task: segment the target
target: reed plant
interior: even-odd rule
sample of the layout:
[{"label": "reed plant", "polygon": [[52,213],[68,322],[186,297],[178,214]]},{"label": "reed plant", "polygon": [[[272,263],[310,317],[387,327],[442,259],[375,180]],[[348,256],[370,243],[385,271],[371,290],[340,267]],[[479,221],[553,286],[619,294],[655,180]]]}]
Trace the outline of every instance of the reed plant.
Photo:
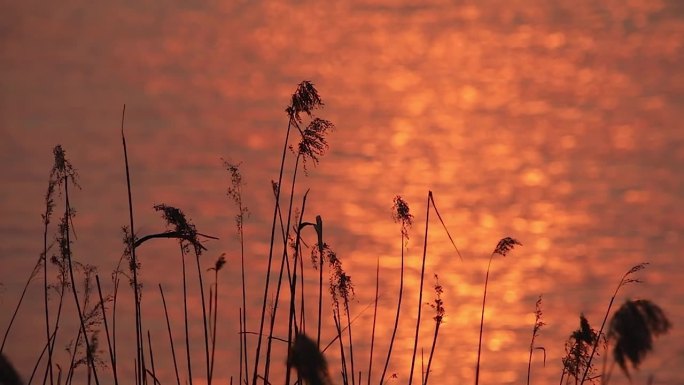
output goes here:
[{"label": "reed plant", "polygon": [[[235,222],[240,245],[240,305],[237,310],[239,323],[239,385],[271,384],[281,380],[272,378],[271,367],[279,363],[285,366],[284,384],[333,385],[329,368],[330,358],[339,359],[340,372],[335,374],[342,385],[385,384],[400,377],[396,373],[388,374],[400,325],[406,279],[409,275],[405,268],[409,235],[414,219],[407,202],[398,194],[393,198],[392,217],[399,224],[401,241],[399,283],[390,339],[386,343],[387,352],[380,376],[373,376],[374,355],[379,348],[376,333],[381,285],[381,260],[376,260],[374,298],[364,310],[354,312],[355,286],[340,257],[331,247],[322,214],[312,215],[306,211],[309,190],[298,189],[302,171],[306,175],[310,165],[316,165],[328,149],[327,137],[335,125],[315,114],[324,104],[312,82],[304,81],[297,85],[286,109],[287,124],[277,181],[273,181],[274,206],[264,280],[263,298],[258,298],[261,313],[250,318],[248,290],[256,280],[246,274],[247,244],[244,228],[249,211],[243,197],[243,181],[239,163],[222,162],[231,179],[227,194],[237,209]],[[181,380],[174,334],[163,286],[158,284],[164,314],[176,385],[198,381],[192,363],[200,361],[194,354],[203,355],[206,384],[220,381],[215,371],[223,362],[216,352],[225,342],[217,337],[224,312],[219,312],[219,294],[228,286],[219,279],[219,273],[227,263],[223,253],[207,268],[205,241],[218,238],[200,232],[181,209],[165,204],[152,206],[165,220],[166,229],[144,235],[136,232],[132,188],[132,171],[124,128],[125,105],[120,123],[128,202],[128,219],[124,231],[124,252],[112,276],[112,295],[104,291],[95,267],[77,261],[73,255],[75,209],[71,205],[69,188],[79,187],[76,170],[66,158],[64,149],[60,146],[53,148],[54,164],[49,176],[42,217],[43,242],[41,252],[25,284],[5,330],[0,348],[0,383],[18,385],[21,381],[4,354],[6,343],[30,285],[42,274],[45,339],[35,364],[29,383],[38,372],[43,384],[99,383],[103,367],[110,364],[112,383],[162,384],[159,345],[153,345],[153,335],[142,320],[142,246],[151,240],[172,239],[178,242],[183,293],[183,333],[185,356],[185,381]],[[615,365],[627,376],[638,367],[653,348],[654,340],[672,327],[660,306],[645,299],[628,300],[614,313],[612,307],[622,287],[639,280],[633,275],[647,266],[639,263],[623,275],[609,302],[601,327],[595,331],[581,314],[579,328],[571,333],[565,346],[560,383],[609,382]],[[431,215],[436,216],[461,261],[462,256],[438,209],[432,191],[428,191],[418,292],[418,304],[410,369],[405,383],[412,385],[419,344],[421,344],[420,383],[427,385],[439,350],[437,346],[446,315],[439,275],[434,274],[434,301],[423,303],[423,289],[428,256]],[[128,278],[132,289],[135,337],[134,378],[125,378],[121,369],[123,353],[117,349],[117,304],[121,278]],[[494,255],[505,256],[521,242],[507,236],[500,240],[489,257],[485,278],[480,322],[475,383],[479,385],[488,283]],[[361,370],[356,321],[372,305],[373,311],[367,373]],[[536,344],[543,323],[541,295],[536,303],[527,367],[527,385],[531,383],[533,351],[546,349]],[[58,333],[74,333],[68,348],[68,364],[61,366],[55,348]],[[421,327],[425,328],[422,311],[427,304],[434,310],[432,340],[424,344],[419,339]],[[76,312],[70,315],[79,324],[75,330],[62,331],[63,304],[69,301],[70,290]],[[602,346],[606,353],[611,346],[613,359],[607,368],[605,353],[603,373],[596,375],[594,360]],[[65,208],[56,226],[54,255],[49,257],[53,245],[49,240],[50,226],[58,203]],[[196,288],[191,288],[187,263],[194,257],[197,273]],[[303,258],[308,248],[317,277],[311,280]],[[201,314],[192,315],[188,305],[195,298],[201,304]],[[191,329],[201,327],[203,335],[199,342],[191,338]],[[275,354],[274,344],[284,344],[286,359]],[[103,330],[107,344],[106,355],[99,347]],[[50,268],[58,273],[56,283],[48,280]],[[325,330],[324,320],[332,317],[333,330]],[[49,304],[52,291],[58,294],[58,304]],[[328,294],[331,308],[324,308],[324,297]],[[340,352],[325,352],[335,344]],[[273,257],[280,251],[280,265]],[[327,293],[323,278],[328,274]]]}]

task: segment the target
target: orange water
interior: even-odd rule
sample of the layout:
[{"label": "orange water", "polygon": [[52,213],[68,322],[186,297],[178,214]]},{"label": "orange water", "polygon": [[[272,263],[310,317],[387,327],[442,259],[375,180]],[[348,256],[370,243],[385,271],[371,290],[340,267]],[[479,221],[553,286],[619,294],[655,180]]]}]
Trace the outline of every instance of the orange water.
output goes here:
[{"label": "orange water", "polygon": [[[486,260],[499,239],[510,235],[525,244],[505,258],[496,257],[492,264],[485,321],[481,384],[524,384],[535,300],[542,293],[545,326],[535,344],[546,348],[546,366],[539,352],[533,362],[533,384],[558,382],[565,341],[583,312],[597,329],[616,284],[627,269],[641,261],[652,264],[638,276],[645,282],[623,288],[616,302],[645,297],[663,306],[675,328],[659,341],[634,378],[641,385],[653,373],[656,384],[684,383],[681,320],[684,313],[681,254],[684,143],[683,76],[684,9],[678,1],[561,1],[379,3],[269,2],[214,2],[206,4],[139,2],[116,6],[69,1],[47,5],[40,2],[4,3],[0,18],[0,127],[2,235],[0,246],[0,330],[4,331],[29,272],[42,249],[41,211],[53,146],[60,142],[79,172],[82,189],[70,197],[77,210],[75,259],[99,266],[106,292],[111,292],[110,275],[122,251],[120,227],[129,223],[119,128],[122,103],[127,103],[126,120],[138,235],[163,231],[163,223],[151,205],[162,202],[183,208],[201,231],[222,238],[208,243],[203,270],[225,251],[230,262],[219,276],[219,315],[216,377],[222,382],[238,375],[239,248],[233,220],[236,210],[225,194],[229,181],[220,157],[243,163],[245,202],[251,214],[245,225],[247,242],[249,330],[257,330],[273,203],[270,180],[276,179],[287,120],[284,110],[297,83],[313,80],[327,106],[318,113],[336,124],[327,154],[299,178],[295,206],[301,206],[301,193],[310,188],[304,219],[324,218],[326,241],[336,250],[356,287],[352,309],[356,368],[366,379],[377,258],[382,268],[373,382],[377,383],[391,332],[399,282],[400,230],[391,217],[392,198],[398,194],[407,200],[416,219],[408,240],[406,284],[402,319],[389,372],[398,374],[390,383],[407,384],[417,307],[427,191],[432,190],[439,210],[464,257],[460,261],[432,212],[423,302],[433,301],[433,274],[439,274],[446,310],[430,375],[431,383],[473,383]],[[163,284],[169,302],[181,374],[185,378],[180,255],[173,241],[158,241],[141,248],[144,326],[151,331],[157,372],[164,384],[175,382],[157,283]],[[40,280],[33,283],[5,350],[27,380],[45,339]],[[120,292],[117,323],[119,368],[123,378],[134,378],[130,289]],[[201,307],[192,275],[191,327],[193,374],[198,384],[205,377]],[[77,335],[70,302],[57,344],[59,365],[69,365],[63,347]],[[416,375],[420,375],[420,348],[428,354],[434,325],[432,309],[424,305]],[[285,359],[282,344],[275,343],[272,383],[279,384]],[[340,384],[338,345],[327,352],[335,382]],[[306,264],[306,290],[316,292],[315,271]],[[313,296],[306,307],[309,331],[316,322]],[[335,335],[328,310],[323,338],[327,341]],[[113,383],[110,370],[100,369],[103,383]],[[616,369],[611,384],[628,383]],[[305,236],[309,246],[316,242],[312,231]],[[99,346],[107,352],[103,334]]]}]

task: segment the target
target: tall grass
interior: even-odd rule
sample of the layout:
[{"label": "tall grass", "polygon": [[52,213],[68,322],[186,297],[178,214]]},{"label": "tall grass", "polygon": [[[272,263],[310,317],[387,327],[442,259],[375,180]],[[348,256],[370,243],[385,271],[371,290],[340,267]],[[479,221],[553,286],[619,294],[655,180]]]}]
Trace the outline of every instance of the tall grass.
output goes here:
[{"label": "tall grass", "polygon": [[[400,326],[406,278],[411,278],[405,269],[409,233],[414,219],[405,200],[398,195],[393,200],[392,217],[400,226],[400,268],[396,308],[389,317],[378,317],[380,293],[386,291],[380,280],[382,260],[376,259],[374,299],[364,310],[356,311],[351,273],[343,268],[342,258],[331,248],[321,214],[311,215],[306,210],[309,190],[298,189],[302,170],[306,175],[308,166],[317,164],[328,148],[327,135],[335,128],[332,123],[314,115],[324,104],[312,82],[304,81],[297,86],[286,109],[287,122],[277,182],[273,182],[274,207],[267,255],[247,256],[244,226],[248,211],[243,198],[243,185],[238,163],[222,163],[231,176],[228,194],[237,209],[235,220],[240,245],[239,286],[223,283],[218,274],[227,263],[223,254],[209,267],[201,257],[207,249],[203,241],[217,238],[199,232],[182,210],[165,204],[154,205],[166,223],[166,230],[145,235],[136,233],[128,148],[124,129],[125,105],[122,113],[121,130],[128,202],[128,223],[124,230],[124,252],[119,264],[126,260],[129,269],[118,266],[112,276],[113,294],[106,294],[94,267],[73,259],[74,212],[70,201],[69,188],[78,187],[76,170],[67,159],[61,145],[54,148],[55,162],[49,177],[42,222],[43,238],[42,251],[25,285],[5,331],[0,349],[1,367],[5,360],[3,352],[27,291],[43,269],[42,280],[45,341],[31,376],[43,369],[43,384],[100,383],[105,363],[111,366],[111,383],[161,384],[162,363],[158,344],[153,349],[151,328],[143,328],[142,304],[141,246],[150,240],[173,239],[179,243],[183,309],[182,347],[176,345],[164,291],[158,283],[164,314],[176,384],[198,382],[193,365],[201,360],[193,354],[203,355],[204,374],[207,384],[221,381],[217,374],[224,361],[216,354],[226,342],[216,337],[224,322],[219,311],[219,294],[231,288],[240,293],[238,344],[240,385],[274,384],[284,380],[285,384],[331,385],[338,380],[342,385],[385,384],[399,376],[388,372]],[[601,339],[614,346],[612,366],[599,377],[606,383],[610,380],[613,366],[617,364],[629,377],[628,364],[635,368],[652,348],[654,338],[668,331],[671,326],[661,307],[647,300],[629,300],[613,313],[613,304],[622,286],[639,280],[632,276],[647,265],[639,263],[623,275],[610,300],[600,330],[593,330],[584,316],[566,344],[566,356],[562,361],[561,384],[573,379],[577,385],[593,379],[593,359],[599,352]],[[441,355],[437,345],[445,314],[442,285],[435,273],[434,301],[423,303],[423,290],[428,254],[431,215],[436,215],[461,261],[462,256],[437,207],[432,191],[427,192],[415,330],[411,343],[413,348],[408,376],[400,380],[412,385],[419,343],[421,347],[421,385],[427,385],[432,373],[433,364]],[[133,294],[132,304],[135,330],[134,357],[127,357],[117,346],[117,298],[121,276],[129,278]],[[505,256],[521,242],[507,236],[501,239],[489,257],[485,277],[474,382],[479,385],[488,283],[494,255]],[[71,290],[75,311],[70,315],[79,327],[62,332],[74,335],[69,347],[69,363],[63,367],[56,362],[55,343],[61,326],[63,302]],[[246,259],[265,258],[263,297],[258,298],[261,312],[251,320],[249,289],[257,279],[246,275]],[[360,369],[362,360],[356,321],[372,304],[373,312],[367,373]],[[57,251],[48,264],[50,226],[58,191],[63,198],[64,212],[57,225],[56,238]],[[535,344],[542,326],[541,295],[537,303],[527,366],[527,385],[531,383],[531,366],[534,349],[546,350]],[[434,328],[431,341],[425,343],[419,340],[423,326],[422,311],[427,304],[434,310]],[[388,341],[376,340],[376,326],[379,319],[390,319],[391,335]],[[387,351],[381,375],[373,375],[374,353],[385,346]],[[302,257],[308,247],[317,276],[311,279]],[[102,326],[107,340],[107,361],[103,360],[98,343]],[[195,259],[197,278],[188,279],[187,257]],[[48,294],[53,289],[59,294],[56,314],[51,307]],[[338,360],[340,371],[333,380],[329,368],[330,358]],[[284,379],[274,379],[271,368],[276,365],[284,365]],[[179,367],[176,348],[185,350],[185,374]],[[120,367],[133,361],[134,378],[127,378]],[[58,283],[49,283],[48,268],[58,270]],[[201,313],[192,314],[189,303],[196,299],[201,304]],[[273,344],[284,344],[286,357],[277,356]],[[204,335],[197,341],[191,337],[191,330],[201,327]],[[273,260],[276,250],[281,251],[280,269]],[[334,343],[340,352],[324,354]],[[325,318],[332,318],[332,327],[326,330]],[[277,312],[281,298],[287,309]],[[610,314],[614,314],[605,334],[604,329]],[[327,294],[324,290],[324,274],[328,276]],[[0,369],[0,383],[8,381]],[[80,366],[85,366],[85,377],[80,377]],[[269,298],[273,304],[267,319]],[[293,380],[291,369],[295,370],[297,378]]]}]

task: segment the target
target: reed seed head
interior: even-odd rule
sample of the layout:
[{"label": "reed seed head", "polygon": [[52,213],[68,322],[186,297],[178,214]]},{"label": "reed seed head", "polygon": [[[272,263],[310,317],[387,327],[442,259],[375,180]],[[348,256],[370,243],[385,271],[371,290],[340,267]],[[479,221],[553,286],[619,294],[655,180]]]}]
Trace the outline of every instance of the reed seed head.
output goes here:
[{"label": "reed seed head", "polygon": [[401,231],[404,238],[408,239],[408,230],[411,226],[414,218],[410,211],[408,203],[400,196],[396,195],[393,199],[393,218],[395,222],[401,224]]},{"label": "reed seed head", "polygon": [[292,121],[296,123],[301,123],[302,120],[300,114],[305,113],[310,116],[312,115],[312,110],[323,106],[323,103],[317,91],[312,82],[308,81],[303,81],[298,86],[291,99],[291,104],[286,109],[286,111]]},{"label": "reed seed head", "polygon": [[202,253],[203,247],[199,240],[197,231],[195,225],[191,223],[180,209],[163,204],[158,204],[153,207],[157,211],[162,211],[162,214],[168,225],[172,225],[175,229],[175,231],[181,235],[180,239],[181,245],[185,251],[189,251],[189,243],[193,246],[195,252],[198,256]]},{"label": "reed seed head", "polygon": [[574,377],[579,380],[589,364],[591,365],[589,369],[590,381],[592,381],[593,364],[590,363],[590,357],[592,348],[598,337],[598,333],[590,327],[589,323],[583,313],[580,316],[580,326],[577,330],[573,331],[565,345],[566,355],[562,360],[565,373]]},{"label": "reed seed head", "polygon": [[322,352],[319,350],[315,341],[303,334],[297,334],[291,348],[288,364],[296,369],[300,377],[309,385],[325,385],[332,384],[329,375],[327,362]]},{"label": "reed seed head", "polygon": [[671,324],[662,309],[654,303],[648,300],[627,300],[614,314],[609,326],[608,339],[615,340],[615,345],[613,351],[614,358],[626,375],[630,377],[627,364],[630,363],[635,370],[653,348],[653,342],[654,338],[669,331]]},{"label": "reed seed head", "polygon": [[493,253],[501,255],[505,257],[511,250],[513,250],[516,245],[522,246],[522,244],[517,240],[510,237],[505,237],[499,241]]},{"label": "reed seed head", "polygon": [[[333,123],[327,120],[315,118],[310,123],[301,133],[302,138],[298,146],[297,151],[304,161],[304,168],[306,172],[307,161],[311,160],[316,166],[319,161],[319,157],[323,156],[329,147],[326,138],[328,131],[332,131],[335,127]],[[291,147],[289,148],[293,151],[295,150]]]}]

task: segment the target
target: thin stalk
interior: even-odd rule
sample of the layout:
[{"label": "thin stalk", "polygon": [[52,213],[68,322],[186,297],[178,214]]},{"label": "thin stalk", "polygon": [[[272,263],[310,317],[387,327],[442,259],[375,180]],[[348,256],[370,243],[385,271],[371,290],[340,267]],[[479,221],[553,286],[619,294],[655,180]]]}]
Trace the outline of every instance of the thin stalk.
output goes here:
[{"label": "thin stalk", "polygon": [[379,256],[376,263],[376,283],[375,281],[376,288],[374,302],[374,307],[372,328],[371,341],[369,358],[368,381],[368,385],[370,384],[372,373],[373,356],[374,348],[375,334],[377,315],[377,308],[379,292]]},{"label": "thin stalk", "polygon": [[81,338],[82,334],[82,330],[79,328],[77,332],[77,334],[73,348],[73,351],[71,352],[71,356],[69,368],[65,382],[66,385],[71,384],[73,378],[73,374],[75,367],[75,363],[76,359],[75,359],[78,348],[79,342]]},{"label": "thin stalk", "polygon": [[93,371],[93,374],[96,384],[99,385],[99,381],[91,352],[90,346],[83,318],[81,306],[78,299],[78,295],[76,289],[76,283],[73,272],[70,244],[70,239],[69,218],[71,211],[68,192],[68,176],[66,176],[64,185],[65,191],[65,200],[66,204],[65,211],[65,218],[66,216],[65,225],[66,227],[65,232],[68,264],[70,277],[72,284],[71,286],[78,313],[81,328],[86,346],[86,352],[88,361]]},{"label": "thin stalk", "polygon": [[351,366],[351,371],[352,385],[356,384],[354,375],[355,371],[354,358],[353,348],[352,331],[352,326],[350,317],[349,304],[347,298],[344,298],[344,302],[345,310],[347,318],[348,326],[347,330],[348,334],[349,344],[349,354]]},{"label": "thin stalk", "polygon": [[299,252],[301,239],[301,231],[304,227],[302,223],[306,205],[306,201],[309,191],[307,190],[303,197],[302,206],[297,227],[297,233],[295,243],[295,250],[293,264],[294,267],[292,277],[290,281],[290,306],[288,318],[288,345],[286,379],[284,384],[289,385],[291,373],[291,349],[293,338],[293,323],[296,329],[296,309],[295,304],[296,296],[297,274],[297,260],[299,256]]},{"label": "thin stalk", "polygon": [[[402,230],[401,235],[401,257],[400,278],[398,300],[394,326],[388,350],[387,356],[383,370],[380,379],[380,384],[384,384],[384,381],[390,360],[392,354],[393,346],[398,328],[400,313],[401,306],[403,297],[405,260],[405,247],[406,243],[405,232],[406,231]],[[376,289],[377,292],[377,286]]]},{"label": "thin stalk", "polygon": [[41,259],[39,259],[33,270],[29,276],[23,289],[20,298],[16,307],[15,308],[9,324],[4,334],[2,342],[0,346],[0,354],[2,353],[10,331],[12,327],[17,315],[20,308],[22,304],[28,287],[33,278],[36,276],[40,268]]},{"label": "thin stalk", "polygon": [[606,322],[615,299],[621,287],[628,283],[635,282],[641,282],[637,279],[628,279],[627,277],[633,273],[642,269],[646,267],[647,263],[642,263],[631,268],[628,272],[624,274],[616,288],[611,298],[603,320],[597,336],[596,340],[593,345],[591,354],[588,361],[580,383],[582,385],[586,379],[590,368],[591,368],[591,363],[596,352],[598,346],[600,342],[601,338]]},{"label": "thin stalk", "polygon": [[435,328],[435,333],[434,333],[432,345],[429,356],[427,366],[425,373],[423,385],[427,385],[430,372],[431,365],[435,349],[437,341],[439,329],[441,324],[441,322],[437,322]]},{"label": "thin stalk", "polygon": [[[285,235],[283,239],[283,248],[282,259],[287,261],[289,267],[288,242],[292,217],[294,194],[298,169],[300,154],[296,157],[291,186],[285,231]],[[273,309],[273,313],[269,332],[269,336],[272,337],[273,329],[278,307],[278,301],[281,288],[283,269],[283,264],[281,260],[281,266]],[[268,382],[270,369],[270,356],[272,341],[269,337],[267,345],[267,352],[265,364],[264,380]],[[296,260],[293,268],[296,276]],[[303,207],[300,215],[300,221],[303,214]],[[305,202],[308,190],[304,197]]]},{"label": "thin stalk", "polygon": [[113,277],[113,282],[114,286],[112,304],[112,351],[115,358],[117,356],[116,345],[116,310],[117,306],[118,290],[120,281],[118,275],[118,267],[117,271]]},{"label": "thin stalk", "polygon": [[[244,276],[244,242],[242,230],[240,235],[241,251],[241,261],[242,273],[243,305],[243,309],[246,309],[246,292],[245,288],[246,284]],[[249,368],[247,351],[248,351],[247,334],[241,334],[243,350],[243,355],[245,370],[245,375],[247,375],[248,367]],[[247,324],[247,314],[246,310],[242,310],[242,322],[244,328]],[[242,385],[242,379],[240,383]]]},{"label": "thin stalk", "polygon": [[192,385],[192,368],[190,360],[190,351],[189,326],[188,318],[187,299],[187,284],[186,279],[185,256],[185,251],[182,245],[180,247],[182,258],[183,291],[184,318],[185,334],[186,348],[187,368],[188,372],[189,384]]},{"label": "thin stalk", "polygon": [[163,291],[161,284],[158,284],[159,288],[162,299],[166,321],[169,340],[173,360],[174,370],[177,382],[177,385],[181,385],[180,381],[177,363],[171,328],[167,307]]},{"label": "thin stalk", "polygon": [[[269,250],[269,255],[267,267],[263,300],[257,344],[255,355],[255,360],[252,384],[256,385],[258,377],[258,371],[262,339],[268,295],[268,291],[271,271],[275,238],[275,233],[277,218],[279,207],[279,201],[283,176],[285,160],[287,151],[290,132],[293,121],[291,117],[289,120],[284,143],[278,182],[276,189],[276,199],[272,223],[271,236]],[[264,383],[268,382],[264,378]]]},{"label": "thin stalk", "polygon": [[[65,287],[63,283],[60,288],[60,292],[59,301],[56,319],[52,335],[52,340],[50,344],[50,350],[54,352],[54,348],[56,340],[57,331],[59,326],[64,301]],[[46,368],[43,384],[47,383],[46,382],[47,376],[49,369],[50,368]]]},{"label": "thin stalk", "polygon": [[135,382],[142,385],[144,375],[143,352],[142,325],[139,289],[137,275],[137,261],[134,243],[135,242],[133,205],[131,187],[130,171],[129,166],[126,141],[124,131],[125,111],[126,107],[124,103],[123,108],[121,122],[121,133],[124,156],[126,176],[129,213],[130,236],[129,243],[129,247],[132,261],[130,265],[132,266],[134,293],[136,331],[136,351],[137,363],[139,368],[138,375]]},{"label": "thin stalk", "polygon": [[239,329],[240,333],[239,338],[240,360],[239,368],[239,383],[242,384],[243,382],[243,375],[246,375],[246,368],[247,367],[243,368],[243,364],[244,360],[243,353],[246,350],[243,343],[246,333],[244,333],[244,326],[243,321],[242,308],[239,308]]},{"label": "thin stalk", "polygon": [[432,197],[432,193],[430,190],[428,193],[426,213],[425,230],[423,251],[420,283],[419,290],[418,312],[414,340],[414,345],[408,385],[412,384],[418,341],[420,324],[421,318],[423,286],[424,284],[424,275],[427,252],[429,222],[430,204]]},{"label": "thin stalk", "polygon": [[339,315],[339,305],[337,308],[333,310],[333,318],[335,325],[337,333],[337,338],[339,342],[341,361],[341,368],[342,366],[341,372],[343,380],[344,385],[349,385],[348,376],[348,372],[342,337],[341,322]]},{"label": "thin stalk", "polygon": [[150,357],[150,361],[152,370],[151,376],[152,374],[153,382],[156,384],[160,383],[157,379],[155,368],[153,351],[150,332],[149,330],[147,331],[148,347]]},{"label": "thin stalk", "polygon": [[52,344],[50,340],[50,328],[49,313],[48,294],[49,286],[48,288],[47,267],[47,250],[48,252],[47,240],[48,226],[50,222],[50,218],[53,207],[52,199],[51,197],[54,190],[54,184],[51,177],[48,187],[48,191],[46,195],[46,209],[43,218],[44,227],[43,236],[43,251],[42,255],[44,286],[44,304],[45,316],[46,334],[48,353],[48,360],[47,365],[49,370],[50,384],[53,385],[54,381],[54,377],[52,365]]},{"label": "thin stalk", "polygon": [[207,379],[208,385],[211,385],[212,378],[209,348],[209,341],[207,323],[207,316],[205,300],[203,285],[202,272],[199,260],[199,254],[195,253],[196,258],[196,262],[199,280],[202,308],[202,314],[204,335],[205,347],[206,369]]},{"label": "thin stalk", "polygon": [[107,318],[104,306],[104,300],[102,295],[100,282],[99,275],[96,274],[96,281],[102,314],[104,323],[107,340],[110,359],[115,385],[118,385],[118,379],[116,365],[116,358],[113,353],[112,347],[108,325]]},{"label": "thin stalk", "polygon": [[[478,352],[477,356],[476,373],[475,385],[479,385],[480,362],[481,356],[482,338],[483,334],[484,316],[486,300],[488,281],[492,259],[495,253],[492,253],[489,260],[486,274],[482,306],[481,315],[481,319],[479,335]],[[562,382],[562,376],[561,379]]]},{"label": "thin stalk", "polygon": [[322,309],[323,287],[324,250],[323,249],[324,245],[322,239],[322,221],[319,226],[320,228],[318,232],[320,233],[318,241],[319,255],[319,264],[318,268],[319,272],[319,282],[318,305],[318,317],[317,340],[317,346],[320,351],[321,330],[322,326]]},{"label": "thin stalk", "polygon": [[218,302],[217,297],[218,299],[218,269],[215,269],[215,284],[214,282],[215,288],[214,296],[213,317],[213,323],[212,344],[211,359],[211,363],[210,374],[213,379],[214,364],[215,360],[216,335],[217,331],[217,320]]},{"label": "thin stalk", "polygon": [[[28,383],[30,385],[32,382],[38,367],[45,353],[49,348],[51,341],[54,337],[54,333],[48,340],[40,354],[38,359],[33,369],[30,377]],[[4,381],[7,378],[3,378]],[[9,384],[13,382],[8,382],[8,384]]]}]

